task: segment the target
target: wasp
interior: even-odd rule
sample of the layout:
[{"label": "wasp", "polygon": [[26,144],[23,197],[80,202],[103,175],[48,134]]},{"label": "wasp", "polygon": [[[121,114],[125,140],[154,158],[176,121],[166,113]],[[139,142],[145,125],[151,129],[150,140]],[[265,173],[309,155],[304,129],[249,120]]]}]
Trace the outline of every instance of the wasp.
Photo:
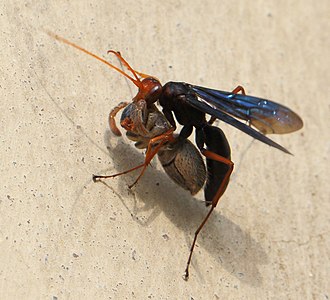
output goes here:
[{"label": "wasp", "polygon": [[[266,134],[284,134],[296,131],[303,127],[303,121],[297,114],[290,109],[278,103],[257,97],[246,95],[244,88],[240,86],[229,92],[203,87],[182,82],[169,82],[163,85],[156,78],[134,70],[118,52],[109,49],[108,53],[115,55],[131,75],[98,56],[58,35],[48,32],[50,36],[91,56],[111,67],[134,83],[139,90],[131,102],[122,102],[111,110],[109,117],[109,125],[112,132],[117,136],[121,135],[115,119],[118,112],[123,109],[120,121],[120,125],[126,130],[127,137],[134,142],[137,148],[146,150],[144,162],[129,170],[112,175],[93,175],[93,181],[112,178],[141,168],[139,175],[130,188],[134,186],[141,177],[153,158],[157,155],[166,173],[174,182],[194,195],[204,187],[205,204],[211,208],[195,232],[184,275],[185,280],[189,279],[189,269],[195,244],[199,233],[205,224],[227,188],[234,164],[231,160],[231,150],[227,138],[221,129],[213,124],[216,118],[233,126],[261,142],[278,149],[286,153],[291,154],[287,149],[267,137]],[[195,145],[188,139],[195,129]],[[177,122],[182,126],[180,132],[176,134]],[[204,161],[202,156],[206,157],[206,167]],[[161,106],[162,112],[158,108],[157,103]],[[206,114],[210,116],[209,120],[206,119]]]}]

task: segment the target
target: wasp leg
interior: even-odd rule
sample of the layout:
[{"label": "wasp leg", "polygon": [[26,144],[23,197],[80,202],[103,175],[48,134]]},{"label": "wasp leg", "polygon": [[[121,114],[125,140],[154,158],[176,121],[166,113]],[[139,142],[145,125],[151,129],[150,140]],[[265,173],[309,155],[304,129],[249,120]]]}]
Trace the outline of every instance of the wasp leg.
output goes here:
[{"label": "wasp leg", "polygon": [[138,169],[143,167],[144,165],[145,164],[140,164],[142,165],[139,165],[133,168],[116,174],[110,175],[95,175],[93,174],[92,178],[94,182],[98,181],[100,179],[104,179],[113,178],[118,176],[123,175]]},{"label": "wasp leg", "polygon": [[[170,128],[168,131],[150,140],[148,145],[145,157],[145,161],[143,165],[142,164],[143,169],[142,169],[140,174],[134,182],[128,188],[132,188],[138,181],[143,175],[147,167],[153,158],[158,152],[159,150],[166,142],[175,140],[173,134],[174,128]],[[155,146],[153,145],[158,144]]]},{"label": "wasp leg", "polygon": [[230,176],[234,168],[234,164],[231,160],[221,156],[213,152],[204,149],[201,151],[204,156],[215,161],[220,162],[225,165],[227,166],[227,170],[223,179],[222,180],[220,185],[211,202],[212,207],[216,207],[217,204],[220,198],[223,194],[225,191],[229,181]]},{"label": "wasp leg", "polygon": [[195,233],[193,242],[191,247],[190,250],[189,259],[188,257],[187,265],[185,270],[184,279],[187,281],[189,278],[189,267],[190,265],[193,252],[197,238],[198,235],[200,231],[203,227],[207,221],[213,210],[214,210],[215,206],[212,206],[210,210],[198,228]]},{"label": "wasp leg", "polygon": [[199,233],[207,221],[209,217],[218,203],[221,196],[224,192],[228,183],[229,178],[233,170],[233,166],[234,166],[233,162],[227,159],[207,150],[203,150],[202,153],[204,155],[208,158],[213,159],[224,164],[228,166],[228,170],[224,180],[222,181],[220,186],[217,192],[212,201],[212,205],[210,210],[196,231],[194,235],[194,239],[192,245],[190,249],[190,252],[185,271],[184,279],[188,281],[189,275],[189,267],[190,265],[193,252],[197,239]]},{"label": "wasp leg", "polygon": [[145,170],[150,163],[153,158],[164,144],[165,143],[174,139],[173,134],[174,129],[172,128],[166,132],[154,138],[149,141],[145,157],[145,159],[144,163],[133,168],[113,175],[93,175],[93,180],[94,182],[100,179],[105,179],[112,178],[129,173],[140,168],[143,168],[140,174],[133,184],[129,185],[129,188],[132,188],[138,181],[142,176],[144,174]]},{"label": "wasp leg", "polygon": [[117,126],[115,121],[115,117],[120,110],[126,107],[129,103],[127,102],[120,102],[116,107],[112,109],[109,115],[109,125],[112,132],[117,136],[121,136],[121,133]]},{"label": "wasp leg", "polygon": [[[229,181],[229,179],[234,167],[234,163],[230,159],[230,148],[227,140],[223,132],[219,128],[206,124],[206,127],[196,130],[196,142],[201,152],[207,159],[208,178],[205,189],[205,195],[206,205],[211,205],[211,209],[205,217],[196,231],[194,235],[194,239],[191,246],[184,277],[187,281],[189,277],[189,268],[193,252],[197,239],[199,233],[209,218],[214,209],[217,205],[221,196],[222,196],[226,189]],[[206,143],[207,149],[203,148]]]},{"label": "wasp leg", "polygon": [[246,95],[245,90],[242,86],[240,86],[240,85],[236,87],[232,92],[232,94],[238,94],[240,92],[244,95]]},{"label": "wasp leg", "polygon": [[229,178],[233,170],[233,166],[234,166],[233,162],[227,159],[207,150],[203,149],[202,154],[206,156],[208,158],[213,159],[224,164],[228,166],[228,170],[224,180],[222,181],[220,186],[217,192],[212,201],[212,205],[210,210],[196,231],[194,235],[194,239],[190,249],[190,252],[185,271],[184,279],[188,281],[189,275],[189,267],[190,265],[193,252],[197,239],[199,233],[209,218],[214,209],[219,201],[219,200],[221,196],[224,192],[228,183]]},{"label": "wasp leg", "polygon": [[[238,85],[240,86],[237,86],[232,92],[231,91],[232,95],[238,94],[240,92],[244,95],[246,95],[245,90],[242,86]],[[212,125],[217,118],[212,116],[208,122],[209,125]]]}]

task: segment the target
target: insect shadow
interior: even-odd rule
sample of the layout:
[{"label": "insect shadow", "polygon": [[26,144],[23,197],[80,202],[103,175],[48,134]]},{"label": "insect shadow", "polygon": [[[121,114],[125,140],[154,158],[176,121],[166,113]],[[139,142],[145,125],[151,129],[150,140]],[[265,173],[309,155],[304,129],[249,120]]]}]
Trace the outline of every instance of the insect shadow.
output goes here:
[{"label": "insect shadow", "polygon": [[[160,213],[164,213],[172,223],[185,233],[187,245],[191,243],[192,232],[203,218],[207,209],[203,201],[199,201],[171,181],[163,170],[158,170],[154,159],[141,179],[131,192],[136,197],[119,197],[123,204],[137,223],[142,226],[149,226]],[[208,252],[219,262],[219,266],[224,268],[241,281],[257,287],[262,284],[262,278],[257,266],[267,264],[268,258],[260,243],[254,239],[251,235],[220,212],[216,211],[207,225],[198,244],[203,250]],[[119,166],[117,171],[129,169],[139,162],[144,160],[143,155],[132,146],[124,142],[113,144],[114,136],[107,130],[104,137],[106,145],[115,166]],[[102,182],[112,190],[116,184],[117,193],[121,195],[127,194],[129,184],[135,179],[138,174],[133,172],[119,177],[115,180]],[[198,273],[199,260],[197,256],[193,261],[193,266]],[[129,152],[129,160],[123,153]],[[102,170],[102,172],[112,172],[113,170]],[[127,203],[133,199],[133,203]]]}]

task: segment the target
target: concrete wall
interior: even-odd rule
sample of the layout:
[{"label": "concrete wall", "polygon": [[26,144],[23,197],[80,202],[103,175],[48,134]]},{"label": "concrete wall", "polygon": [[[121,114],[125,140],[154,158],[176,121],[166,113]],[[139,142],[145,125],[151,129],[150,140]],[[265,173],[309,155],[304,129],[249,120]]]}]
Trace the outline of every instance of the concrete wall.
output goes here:
[{"label": "concrete wall", "polygon": [[[0,224],[0,299],[303,299],[329,299],[329,156],[330,152],[329,135],[329,1],[102,1],[74,1],[13,1],[0,7],[1,47],[0,65],[1,175]],[[294,134],[271,137],[289,149],[295,156],[287,155],[258,142],[228,125],[217,123],[225,132],[231,144],[235,169],[230,185],[200,237],[193,257],[190,280],[186,283],[182,278],[194,232],[208,210],[204,205],[202,192],[194,197],[172,183],[156,159],[133,191],[126,188],[138,174],[131,174],[102,183],[94,184],[91,179],[91,174],[116,173],[141,163],[144,157],[126,137],[118,138],[109,133],[108,112],[121,101],[130,101],[137,89],[117,73],[96,60],[49,37],[44,30],[51,30],[116,63],[116,59],[105,54],[108,49],[118,50],[139,71],[156,76],[164,83],[170,80],[181,81],[227,90],[243,85],[248,93],[280,102],[298,112],[305,121],[304,129]]]}]

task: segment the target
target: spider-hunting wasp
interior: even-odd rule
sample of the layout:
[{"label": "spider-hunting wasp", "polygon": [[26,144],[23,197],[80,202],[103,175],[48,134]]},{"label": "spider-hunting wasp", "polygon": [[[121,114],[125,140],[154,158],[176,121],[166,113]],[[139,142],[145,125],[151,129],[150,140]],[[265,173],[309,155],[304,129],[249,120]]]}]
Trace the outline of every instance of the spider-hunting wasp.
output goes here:
[{"label": "spider-hunting wasp", "polygon": [[[231,159],[231,152],[229,144],[222,130],[212,124],[217,119],[222,120],[260,141],[286,153],[290,152],[264,135],[270,133],[281,134],[293,132],[303,127],[302,119],[289,108],[275,102],[260,98],[246,95],[243,87],[239,86],[232,91],[228,92],[212,89],[181,82],[168,82],[164,86],[154,77],[135,71],[118,52],[109,49],[108,53],[113,53],[132,74],[130,75],[98,56],[67,40],[55,34],[48,32],[49,35],[56,39],[84,52],[109,66],[133,82],[138,87],[138,92],[131,102],[122,102],[111,111],[109,117],[109,123],[111,131],[118,136],[122,135],[115,122],[115,115],[123,108],[120,123],[125,130],[127,137],[136,142],[135,146],[140,149],[146,149],[145,162],[129,170],[113,175],[93,175],[93,181],[119,176],[141,168],[140,175],[130,187],[136,184],[153,158],[157,154],[160,161],[165,171],[170,178],[183,188],[190,191],[193,196],[204,186],[206,206],[212,206],[195,233],[185,271],[185,279],[189,278],[189,268],[194,248],[199,232],[203,227],[225,191],[234,165]],[[196,146],[187,139],[195,128],[195,136]],[[182,127],[180,133],[176,135],[176,120]],[[163,109],[161,113],[156,105],[157,101]],[[206,168],[203,160],[202,155],[206,157]],[[237,119],[248,121],[247,125]],[[206,121],[206,114],[212,116]]]}]

